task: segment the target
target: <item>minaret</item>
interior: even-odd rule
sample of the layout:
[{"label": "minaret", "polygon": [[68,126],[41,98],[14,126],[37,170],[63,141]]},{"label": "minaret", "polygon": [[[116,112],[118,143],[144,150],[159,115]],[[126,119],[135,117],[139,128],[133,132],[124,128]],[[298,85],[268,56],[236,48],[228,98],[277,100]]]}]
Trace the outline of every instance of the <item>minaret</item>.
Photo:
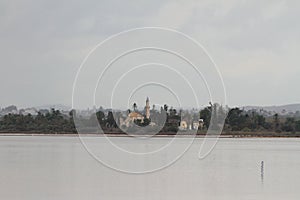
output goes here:
[{"label": "minaret", "polygon": [[146,109],[146,114],[145,114],[147,119],[151,118],[150,117],[150,105],[149,98],[148,96],[146,100],[146,104],[145,111]]}]

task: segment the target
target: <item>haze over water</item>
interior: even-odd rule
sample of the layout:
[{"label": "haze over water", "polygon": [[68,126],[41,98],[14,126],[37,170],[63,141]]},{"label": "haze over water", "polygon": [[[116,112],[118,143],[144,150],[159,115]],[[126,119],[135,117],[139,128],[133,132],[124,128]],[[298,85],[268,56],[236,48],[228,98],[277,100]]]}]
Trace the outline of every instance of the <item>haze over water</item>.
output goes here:
[{"label": "haze over water", "polygon": [[[300,175],[299,167],[300,163],[300,140],[283,138],[269,139],[232,139],[222,138],[210,155],[203,160],[198,160],[197,156],[202,139],[197,139],[189,151],[177,162],[171,166],[155,173],[140,175],[133,175],[117,172],[105,167],[90,156],[85,150],[77,137],[68,137],[38,136],[34,137],[16,136],[1,137],[0,144],[0,199],[13,200],[23,199],[34,200],[47,199],[66,200],[97,199],[124,200],[157,199],[171,200],[182,199],[202,199],[221,200],[228,199],[257,199],[271,200],[282,199],[298,199],[299,195]],[[135,145],[127,138],[113,138],[113,142],[128,145]],[[152,145],[156,145],[163,142],[164,138],[156,138]],[[186,140],[182,137],[177,145],[184,144]],[[115,159],[124,160],[124,158],[113,158]]]}]

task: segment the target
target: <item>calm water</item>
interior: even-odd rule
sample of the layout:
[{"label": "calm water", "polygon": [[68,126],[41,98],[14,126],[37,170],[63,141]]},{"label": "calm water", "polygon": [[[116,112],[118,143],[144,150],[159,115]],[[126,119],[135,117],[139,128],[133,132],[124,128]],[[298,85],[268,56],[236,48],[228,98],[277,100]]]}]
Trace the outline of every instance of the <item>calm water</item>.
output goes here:
[{"label": "calm water", "polygon": [[[262,199],[266,200],[271,199],[300,199],[300,139],[221,139],[212,153],[204,160],[198,160],[197,155],[202,139],[197,139],[191,149],[180,160],[170,167],[155,173],[143,175],[130,175],[114,171],[101,165],[86,152],[78,138],[74,137],[55,137],[39,136],[27,137],[21,136],[17,137],[3,136],[0,140],[0,199],[7,200],[47,200],[83,200],[103,199],[112,200],[127,200],[160,199],[164,200],[201,199],[210,200],[221,199],[236,200],[251,199],[255,200]],[[115,138],[116,142],[126,145],[132,145],[127,138]],[[165,138],[158,138],[155,142],[160,143]],[[185,139],[181,139],[183,143]]]}]

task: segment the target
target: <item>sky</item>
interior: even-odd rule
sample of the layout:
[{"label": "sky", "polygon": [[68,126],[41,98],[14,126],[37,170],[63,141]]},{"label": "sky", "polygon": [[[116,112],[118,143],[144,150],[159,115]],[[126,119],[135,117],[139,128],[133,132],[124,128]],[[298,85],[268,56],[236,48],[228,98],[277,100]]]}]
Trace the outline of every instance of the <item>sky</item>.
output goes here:
[{"label": "sky", "polygon": [[[228,0],[192,1],[163,1],[159,0],[145,1],[111,1],[95,0],[90,1],[42,0],[38,1],[28,0],[1,0],[0,5],[0,77],[0,107],[15,105],[19,107],[28,107],[52,104],[62,104],[72,106],[72,88],[79,66],[88,53],[100,42],[112,35],[128,29],[140,27],[162,27],[177,30],[192,37],[204,46],[217,65],[223,78],[226,89],[227,103],[230,106],[257,105],[280,105],[300,102],[299,88],[300,82],[300,65],[299,57],[300,47],[300,2],[295,0],[253,1]],[[156,96],[151,90],[152,99],[158,100],[160,95]]]}]

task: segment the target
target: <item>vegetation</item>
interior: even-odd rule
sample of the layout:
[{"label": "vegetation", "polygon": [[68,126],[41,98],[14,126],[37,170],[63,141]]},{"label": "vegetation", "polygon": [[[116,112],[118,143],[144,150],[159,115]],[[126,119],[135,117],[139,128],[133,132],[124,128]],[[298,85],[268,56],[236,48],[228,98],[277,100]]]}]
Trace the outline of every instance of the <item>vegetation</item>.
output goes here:
[{"label": "vegetation", "polygon": [[35,117],[29,114],[24,116],[20,114],[10,114],[6,115],[1,119],[0,124],[0,132],[19,132],[52,133],[72,133],[76,132],[71,111],[69,117],[64,117],[59,110],[52,109],[49,113],[43,114],[39,113]]},{"label": "vegetation", "polygon": [[[196,113],[190,112],[184,113],[181,109],[178,113],[176,109],[165,105],[161,108],[160,112],[153,108],[151,111],[151,121],[163,127],[160,133],[169,133],[169,134],[177,132],[181,121],[183,119],[191,121],[197,118],[203,119],[203,126],[200,128],[199,133],[205,133],[209,126],[214,126],[214,124],[222,124],[218,116],[227,114],[227,115],[223,129],[223,134],[232,134],[230,135],[245,133],[258,136],[263,133],[273,133],[277,136],[296,136],[296,132],[300,132],[300,119],[297,117],[287,117],[276,114],[272,116],[265,116],[256,111],[244,111],[239,108],[225,109],[223,107],[216,104],[210,105]],[[76,133],[74,122],[75,111],[72,110],[68,115],[62,113],[58,110],[52,109],[50,112],[43,114],[39,112],[36,116],[16,114],[8,114],[0,118],[0,132],[7,133],[72,133]],[[105,115],[105,111],[98,111],[96,114],[98,122],[105,132],[121,133],[122,131],[118,127],[115,117],[112,111],[108,111]],[[150,124],[150,120],[146,120],[143,125],[137,122],[137,125],[144,126]],[[87,127],[89,124],[89,117],[82,121]],[[132,109],[137,110],[137,106],[135,103]]]},{"label": "vegetation", "polygon": [[227,116],[225,126],[225,130],[230,131],[239,131],[264,132],[278,132],[276,133],[285,132],[292,132],[290,133],[300,132],[300,119],[296,120],[295,118],[291,117],[285,117],[281,116],[281,117],[277,114],[275,114],[271,117],[265,117],[261,115],[254,111],[250,111],[246,112],[243,111],[238,108],[233,108],[235,109],[230,109]]}]

